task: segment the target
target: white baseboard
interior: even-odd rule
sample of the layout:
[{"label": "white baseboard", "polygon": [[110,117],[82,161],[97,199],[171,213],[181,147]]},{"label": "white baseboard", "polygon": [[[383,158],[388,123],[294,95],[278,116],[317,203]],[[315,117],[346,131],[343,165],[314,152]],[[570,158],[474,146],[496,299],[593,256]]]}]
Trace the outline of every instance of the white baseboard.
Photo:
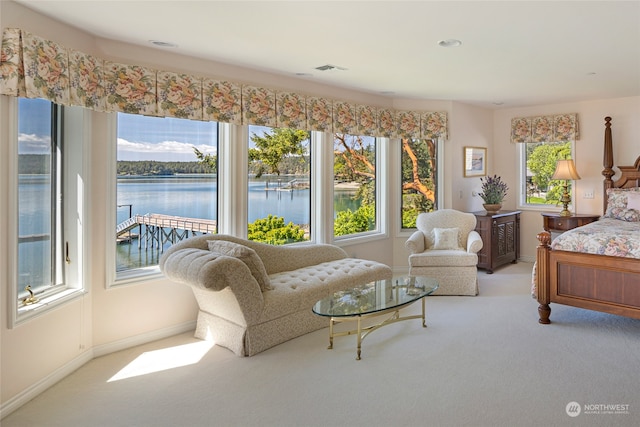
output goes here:
[{"label": "white baseboard", "polygon": [[31,400],[67,376],[75,371],[94,358],[92,349],[84,352],[47,376],[29,387],[0,406],[0,420]]},{"label": "white baseboard", "polygon": [[153,331],[114,342],[93,347],[93,351],[94,357],[99,357],[118,351],[126,349],[158,340],[186,332],[195,330],[196,326],[196,320]]},{"label": "white baseboard", "polygon": [[23,391],[0,406],[0,420],[19,408],[49,388],[93,359],[102,356],[115,352],[151,342],[186,332],[195,330],[196,320],[177,325],[128,338],[111,343],[93,347],[78,356],[47,376]]}]

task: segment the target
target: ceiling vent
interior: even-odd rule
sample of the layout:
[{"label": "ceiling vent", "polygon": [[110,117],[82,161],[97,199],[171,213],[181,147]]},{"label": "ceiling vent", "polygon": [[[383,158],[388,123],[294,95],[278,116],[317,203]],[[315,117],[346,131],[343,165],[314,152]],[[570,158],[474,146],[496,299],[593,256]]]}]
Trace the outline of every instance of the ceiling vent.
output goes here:
[{"label": "ceiling vent", "polygon": [[322,66],[316,67],[317,70],[322,71],[327,71],[336,70],[345,71],[348,69],[346,68],[328,64]]}]

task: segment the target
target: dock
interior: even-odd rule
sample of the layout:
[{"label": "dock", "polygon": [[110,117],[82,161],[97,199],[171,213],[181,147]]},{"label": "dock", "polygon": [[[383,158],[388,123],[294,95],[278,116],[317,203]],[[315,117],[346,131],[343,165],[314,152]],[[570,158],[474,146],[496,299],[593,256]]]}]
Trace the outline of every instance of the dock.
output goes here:
[{"label": "dock", "polygon": [[[173,244],[189,237],[204,234],[214,234],[217,230],[217,221],[197,218],[192,218],[150,213],[143,215],[135,215],[119,224],[116,229],[116,239],[118,243],[131,243],[133,239],[138,239],[138,248],[146,248],[159,249],[162,254],[165,242]],[[135,229],[138,229],[138,234],[133,233]]]}]

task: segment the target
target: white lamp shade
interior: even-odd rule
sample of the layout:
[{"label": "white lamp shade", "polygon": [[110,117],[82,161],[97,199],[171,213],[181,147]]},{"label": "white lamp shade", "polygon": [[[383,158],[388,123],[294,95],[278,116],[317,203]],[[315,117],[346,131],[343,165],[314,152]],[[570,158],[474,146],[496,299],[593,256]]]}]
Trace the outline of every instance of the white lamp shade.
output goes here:
[{"label": "white lamp shade", "polygon": [[577,180],[581,178],[577,172],[574,164],[573,160],[558,160],[557,162],[556,169],[551,179],[554,180]]}]

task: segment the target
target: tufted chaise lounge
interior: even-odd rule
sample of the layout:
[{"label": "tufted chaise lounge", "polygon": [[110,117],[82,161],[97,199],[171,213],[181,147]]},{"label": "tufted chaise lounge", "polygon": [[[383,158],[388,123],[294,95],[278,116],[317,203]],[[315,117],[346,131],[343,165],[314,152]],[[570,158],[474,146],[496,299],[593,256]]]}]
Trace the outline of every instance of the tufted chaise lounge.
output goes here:
[{"label": "tufted chaise lounge", "polygon": [[[251,356],[293,338],[328,326],[328,319],[313,314],[312,307],[320,299],[336,291],[377,280],[389,279],[393,276],[390,267],[374,261],[349,258],[344,250],[336,246],[325,244],[314,244],[275,246],[226,235],[205,235],[187,239],[171,246],[160,259],[160,269],[171,280],[191,286],[199,307],[195,336],[202,339],[209,339],[241,356]],[[234,249],[228,252],[230,244]]]}]

